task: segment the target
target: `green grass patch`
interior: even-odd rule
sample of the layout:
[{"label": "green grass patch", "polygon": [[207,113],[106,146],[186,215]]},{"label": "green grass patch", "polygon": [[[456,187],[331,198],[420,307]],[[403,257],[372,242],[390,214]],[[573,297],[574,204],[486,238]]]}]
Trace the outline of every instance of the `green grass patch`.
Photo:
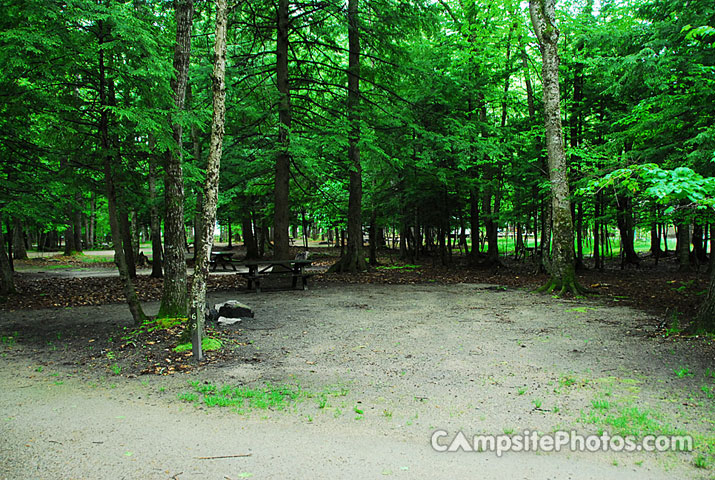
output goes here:
[{"label": "green grass patch", "polygon": [[167,317],[163,318],[159,318],[153,321],[149,321],[148,331],[153,331],[157,329],[168,329],[183,324],[187,322],[187,318],[181,317]]},{"label": "green grass patch", "polygon": [[146,319],[143,324],[136,328],[132,329],[125,327],[126,334],[121,337],[122,340],[132,343],[134,343],[137,337],[146,332],[152,332],[156,330],[167,330],[186,323],[188,318],[176,317],[178,318],[168,317],[157,319]]},{"label": "green grass patch", "polygon": [[667,435],[684,434],[677,430],[663,419],[661,415],[650,409],[630,404],[620,404],[600,398],[596,398],[592,400],[590,409],[581,411],[581,424],[592,424],[602,428],[609,427],[609,434],[626,436],[630,435],[640,438],[647,435]]},{"label": "green grass patch", "polygon": [[380,266],[376,267],[377,270],[413,270],[421,268],[421,265],[405,264],[404,265],[400,265]]},{"label": "green grass patch", "polygon": [[213,384],[190,380],[189,384],[193,391],[179,394],[178,398],[183,401],[194,403],[202,403],[210,407],[232,407],[239,413],[246,413],[253,410],[270,410],[279,411],[295,405],[302,400],[310,398],[318,398],[318,409],[326,409],[329,397],[347,396],[347,389],[326,389],[321,392],[313,392],[303,389],[298,386],[265,384],[254,387],[224,385],[220,387]]},{"label": "green grass patch", "polygon": [[[202,337],[202,351],[212,351],[219,350],[223,345],[219,339],[210,337]],[[192,350],[192,343],[183,343],[174,348],[174,352],[179,353],[190,351]]]},{"label": "green grass patch", "polygon": [[83,254],[83,255],[77,257],[84,263],[113,263],[114,261],[112,256],[88,255]]}]

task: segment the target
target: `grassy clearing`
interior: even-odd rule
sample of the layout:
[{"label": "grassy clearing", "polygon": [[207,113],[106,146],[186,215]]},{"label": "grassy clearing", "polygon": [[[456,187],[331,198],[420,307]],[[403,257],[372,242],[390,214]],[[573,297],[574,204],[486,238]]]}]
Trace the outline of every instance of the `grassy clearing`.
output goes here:
[{"label": "grassy clearing", "polygon": [[263,384],[255,387],[224,385],[220,387],[210,383],[202,383],[198,381],[189,381],[192,391],[179,393],[178,398],[183,401],[196,404],[203,404],[209,407],[229,407],[238,413],[244,414],[254,410],[266,410],[281,411],[294,406],[307,399],[316,399],[318,410],[328,409],[330,398],[347,396],[347,389],[341,388],[327,388],[320,392],[314,392],[303,389],[299,386]]}]

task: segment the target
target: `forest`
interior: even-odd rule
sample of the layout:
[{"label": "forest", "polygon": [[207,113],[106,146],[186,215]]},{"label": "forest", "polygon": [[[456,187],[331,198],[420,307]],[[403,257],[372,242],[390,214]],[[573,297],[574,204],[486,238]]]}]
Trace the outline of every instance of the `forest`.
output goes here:
[{"label": "forest", "polygon": [[0,478],[327,478],[452,478],[713,479],[715,456],[715,1],[700,0],[2,0],[0,29]]},{"label": "forest", "polygon": [[[218,240],[243,244],[245,258],[289,258],[311,238],[341,248],[331,272],[360,272],[377,266],[381,250],[408,262],[427,257],[448,268],[502,268],[505,254],[531,259],[552,279],[541,289],[555,293],[589,294],[574,275],[582,269],[604,269],[606,260],[618,257],[616,268],[636,268],[647,259],[675,258],[679,271],[715,270],[715,219],[713,215],[715,142],[715,5],[705,0],[512,1],[424,0],[193,1],[113,0],[7,0],[0,33],[0,221],[0,266],[3,296],[16,294],[12,261],[26,258],[28,250],[73,252],[113,247],[134,321],[144,319],[133,284],[142,242],[151,242],[152,277],[163,277],[161,316],[182,316],[205,302],[189,300],[187,262],[189,247],[196,253],[196,278],[207,276],[214,223]],[[715,330],[715,288],[709,288],[692,330]]]}]

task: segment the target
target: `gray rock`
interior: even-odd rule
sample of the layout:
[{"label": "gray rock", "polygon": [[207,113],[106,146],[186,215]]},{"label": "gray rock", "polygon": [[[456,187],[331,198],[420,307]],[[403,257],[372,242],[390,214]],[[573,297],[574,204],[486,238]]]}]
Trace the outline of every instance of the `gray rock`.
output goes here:
[{"label": "gray rock", "polygon": [[236,327],[243,320],[240,318],[229,318],[221,316],[220,316],[217,321],[217,325],[220,327]]},{"label": "gray rock", "polygon": [[220,304],[216,304],[214,307],[217,313],[217,317],[236,318],[254,318],[254,313],[250,307],[235,300],[231,300]]}]

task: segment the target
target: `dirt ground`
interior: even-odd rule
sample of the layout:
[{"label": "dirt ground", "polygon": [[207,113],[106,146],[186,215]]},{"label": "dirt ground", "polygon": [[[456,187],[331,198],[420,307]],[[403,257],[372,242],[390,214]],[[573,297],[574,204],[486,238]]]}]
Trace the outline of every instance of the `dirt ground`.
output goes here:
[{"label": "dirt ground", "polygon": [[[139,375],[128,359],[108,357],[132,323],[125,305],[118,304],[30,310],[0,311],[0,406],[0,478],[228,479],[245,478],[568,478],[712,478],[715,434],[715,347],[710,339],[665,338],[658,334],[658,317],[603,300],[568,300],[487,284],[341,284],[320,282],[308,291],[213,292],[212,303],[234,298],[251,306],[257,315],[228,336],[230,352],[191,372],[168,375]],[[498,458],[494,452],[435,452],[430,445],[431,434],[439,428],[453,434],[517,434],[527,430],[544,433],[572,429],[582,433],[683,433],[695,436],[696,452],[631,453],[615,452],[506,453]],[[262,389],[268,385],[290,386],[304,393],[284,408],[208,408],[200,387],[231,385]],[[157,303],[147,303],[148,313],[156,313]]]}]

